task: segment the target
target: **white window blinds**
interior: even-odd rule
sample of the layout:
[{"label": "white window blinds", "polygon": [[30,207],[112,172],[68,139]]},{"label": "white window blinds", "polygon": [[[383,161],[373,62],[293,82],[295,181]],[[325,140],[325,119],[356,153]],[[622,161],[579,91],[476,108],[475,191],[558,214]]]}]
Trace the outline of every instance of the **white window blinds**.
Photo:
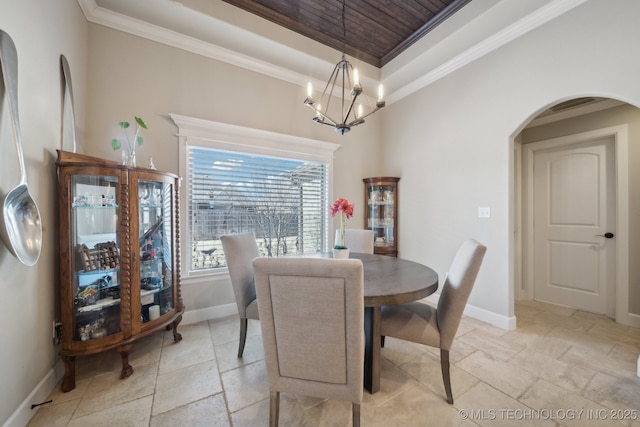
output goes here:
[{"label": "white window blinds", "polygon": [[188,224],[191,249],[191,270],[196,271],[227,266],[219,236],[231,233],[254,232],[262,255],[271,256],[319,252],[323,250],[328,220],[328,165],[324,163],[272,157],[189,146],[187,150],[188,156],[188,181],[187,186]]}]

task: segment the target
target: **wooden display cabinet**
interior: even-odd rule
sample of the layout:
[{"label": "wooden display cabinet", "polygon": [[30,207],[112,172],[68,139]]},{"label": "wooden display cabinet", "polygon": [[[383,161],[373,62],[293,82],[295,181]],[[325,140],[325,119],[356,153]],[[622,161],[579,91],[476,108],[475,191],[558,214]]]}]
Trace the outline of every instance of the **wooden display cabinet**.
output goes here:
[{"label": "wooden display cabinet", "polygon": [[398,253],[398,238],[397,229],[398,183],[401,178],[389,177],[374,177],[362,179],[365,185],[365,228],[374,231],[374,253],[396,257]]},{"label": "wooden display cabinet", "polygon": [[156,331],[172,328],[175,342],[182,338],[177,329],[184,311],[180,285],[179,208],[178,202],[180,179],[175,175],[148,169],[128,167],[117,163],[84,155],[58,150],[59,217],[60,221],[60,289],[62,332],[62,348],[60,354],[66,368],[61,388],[64,393],[75,388],[75,357],[115,349],[122,357],[121,379],[133,374],[133,368],[128,362],[128,354],[135,341]]}]

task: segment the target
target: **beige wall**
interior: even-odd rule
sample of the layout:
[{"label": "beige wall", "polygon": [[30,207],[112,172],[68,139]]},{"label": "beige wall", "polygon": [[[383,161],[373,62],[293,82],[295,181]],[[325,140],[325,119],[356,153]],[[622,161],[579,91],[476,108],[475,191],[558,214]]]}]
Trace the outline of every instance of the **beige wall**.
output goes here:
[{"label": "beige wall", "polygon": [[[0,383],[0,424],[4,424],[23,401],[49,373],[58,359],[58,348],[52,344],[52,322],[59,311],[57,303],[58,280],[56,259],[57,247],[55,150],[61,146],[61,83],[59,57],[63,53],[70,63],[80,121],[84,120],[85,73],[88,25],[77,3],[72,0],[0,0],[0,28],[11,36],[16,46],[18,57],[18,103],[29,188],[40,209],[43,229],[43,246],[39,262],[33,267],[23,266],[0,242],[0,282],[2,301],[0,337],[1,346]],[[19,182],[19,170],[3,86],[0,85],[1,100],[0,105],[0,194],[4,195]],[[44,400],[45,395],[33,396],[32,404]]]},{"label": "beige wall", "polygon": [[[118,135],[117,121],[131,120],[135,114],[144,117],[150,129],[145,134],[145,143],[137,151],[138,163],[145,166],[150,155],[159,169],[179,173],[177,129],[169,117],[169,113],[338,143],[343,146],[336,152],[334,164],[334,194],[353,200],[361,207],[364,200],[362,178],[378,174],[381,168],[379,119],[373,115],[364,126],[355,128],[347,135],[341,136],[327,127],[319,126],[312,122],[313,112],[303,106],[307,89],[230,65],[97,25],[91,25],[89,33],[88,131],[85,152],[92,155],[118,160],[121,152],[112,152],[110,139]],[[215,280],[191,280],[184,278],[183,297],[188,311],[235,302],[226,275]],[[364,212],[356,216],[348,226],[362,227]]]},{"label": "beige wall", "polygon": [[632,261],[640,258],[640,217],[635,213],[640,212],[640,109],[630,105],[624,105],[599,112],[526,129],[522,133],[522,143],[528,143],[605,128],[620,125],[628,125],[628,137],[629,201],[629,257],[630,261],[629,266],[629,312],[640,316],[640,264]]}]

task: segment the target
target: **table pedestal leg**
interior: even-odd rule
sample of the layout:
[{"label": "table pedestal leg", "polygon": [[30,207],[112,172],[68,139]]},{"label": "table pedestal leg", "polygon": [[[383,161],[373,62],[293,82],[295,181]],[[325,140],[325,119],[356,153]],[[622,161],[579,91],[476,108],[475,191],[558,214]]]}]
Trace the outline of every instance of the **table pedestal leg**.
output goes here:
[{"label": "table pedestal leg", "polygon": [[366,342],[365,349],[364,376],[364,386],[372,394],[380,390],[380,354],[381,350],[380,333],[381,307],[365,307],[365,317],[364,321]]}]

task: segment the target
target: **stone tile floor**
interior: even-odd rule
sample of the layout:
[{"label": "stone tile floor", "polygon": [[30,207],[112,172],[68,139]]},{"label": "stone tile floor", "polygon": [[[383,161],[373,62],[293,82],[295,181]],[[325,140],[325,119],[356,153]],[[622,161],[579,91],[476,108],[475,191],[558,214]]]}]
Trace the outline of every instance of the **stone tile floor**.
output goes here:
[{"label": "stone tile floor", "polygon": [[[440,369],[439,350],[389,338],[382,352],[381,391],[373,395],[365,393],[361,411],[361,425],[366,426],[615,426],[640,427],[640,380],[635,373],[640,351],[640,329],[619,325],[604,317],[572,309],[536,302],[516,303],[517,330],[506,331],[467,317],[463,319],[451,353],[451,369],[454,405],[446,404]],[[68,393],[61,393],[58,388],[49,396],[54,402],[39,409],[27,426],[135,426],[170,427],[220,426],[251,427],[268,425],[268,387],[263,357],[259,323],[251,320],[243,359],[237,359],[238,318],[231,317],[179,327],[184,339],[174,344],[171,332],[157,333],[136,343],[129,358],[136,371],[126,380],[119,380],[120,358],[115,351],[77,359],[77,388]],[[280,426],[350,426],[350,403],[282,393]]]}]

